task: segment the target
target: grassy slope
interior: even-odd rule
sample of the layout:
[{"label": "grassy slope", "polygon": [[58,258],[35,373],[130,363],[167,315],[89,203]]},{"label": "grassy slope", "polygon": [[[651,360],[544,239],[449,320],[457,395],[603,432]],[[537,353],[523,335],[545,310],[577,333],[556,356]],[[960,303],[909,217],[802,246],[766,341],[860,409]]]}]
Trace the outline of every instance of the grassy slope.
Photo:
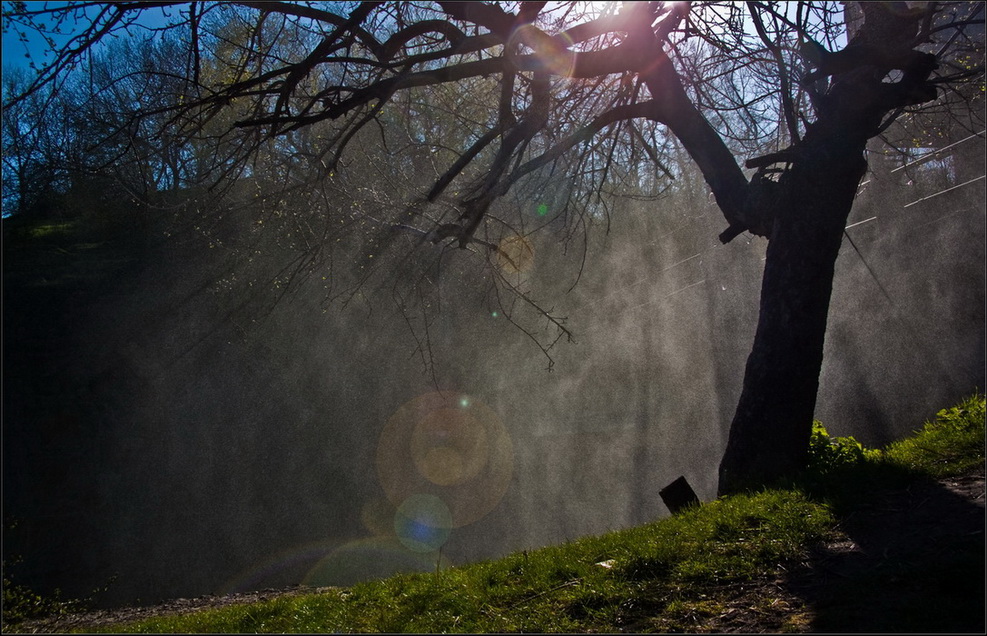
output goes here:
[{"label": "grassy slope", "polygon": [[[153,619],[119,627],[123,632],[475,632],[692,631],[700,618],[723,614],[724,590],[755,586],[804,559],[815,546],[838,535],[837,522],[881,490],[977,470],[984,462],[984,397],[978,394],[945,411],[913,436],[878,452],[862,452],[852,439],[824,440],[816,467],[798,485],[721,499],[652,524],[431,574],[403,575],[319,594]],[[796,612],[779,629],[802,632],[807,626],[805,617]],[[775,605],[779,600],[761,592],[754,604]],[[982,576],[982,559],[971,566]],[[864,585],[882,585],[881,581],[867,581]]]}]

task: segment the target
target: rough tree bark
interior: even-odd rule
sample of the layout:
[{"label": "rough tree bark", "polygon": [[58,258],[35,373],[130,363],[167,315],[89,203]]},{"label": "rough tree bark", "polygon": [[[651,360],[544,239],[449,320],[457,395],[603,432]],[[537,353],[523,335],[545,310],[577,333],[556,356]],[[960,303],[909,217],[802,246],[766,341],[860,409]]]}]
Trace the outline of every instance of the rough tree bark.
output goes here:
[{"label": "rough tree bark", "polygon": [[[719,494],[766,485],[797,474],[805,465],[823,358],[823,349],[836,260],[857,189],[867,166],[864,156],[866,141],[879,133],[889,112],[935,99],[936,91],[927,81],[936,64],[935,57],[912,50],[924,13],[907,9],[903,3],[861,3],[865,21],[843,52],[838,73],[836,62],[820,61],[816,75],[834,73],[829,89],[817,96],[817,121],[809,126],[803,140],[781,156],[791,164],[777,182],[761,183],[765,193],[753,202],[772,223],[763,276],[758,326],[746,369],[741,396],[731,425],[727,447],[719,468]],[[886,81],[894,69],[902,73],[898,81]]]},{"label": "rough tree bark", "polygon": [[838,139],[824,140],[806,150],[811,159],[794,167],[788,176],[790,187],[795,193],[775,217],[767,252],[762,284],[759,319],[752,350],[747,363],[741,396],[731,426],[727,448],[720,465],[719,484],[720,495],[751,486],[759,486],[793,474],[805,466],[823,356],[823,346],[836,261],[857,186],[866,168],[861,141],[845,144]]}]

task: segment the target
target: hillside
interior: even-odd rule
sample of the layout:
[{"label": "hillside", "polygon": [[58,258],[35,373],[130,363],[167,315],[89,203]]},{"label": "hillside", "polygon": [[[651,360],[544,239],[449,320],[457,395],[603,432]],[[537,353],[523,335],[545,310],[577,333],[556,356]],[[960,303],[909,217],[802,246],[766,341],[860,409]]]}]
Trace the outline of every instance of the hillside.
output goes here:
[{"label": "hillside", "polygon": [[[885,449],[880,458],[848,463],[804,484],[811,500],[799,513],[805,516],[833,514],[819,540],[806,542],[794,557],[778,559],[775,567],[746,576],[718,565],[700,574],[694,561],[692,576],[677,576],[674,567],[652,567],[646,575],[629,576],[625,563],[643,562],[630,533],[616,533],[629,552],[602,567],[596,562],[587,573],[536,591],[523,591],[520,600],[497,603],[496,594],[510,596],[511,590],[488,590],[490,597],[478,603],[480,613],[511,615],[512,626],[536,630],[558,624],[538,615],[559,611],[568,615],[565,631],[644,632],[982,632],[984,628],[984,549],[985,475],[983,457],[983,397],[947,411],[915,437]],[[456,585],[473,590],[456,572],[499,567],[496,562],[360,586],[351,591],[290,589],[223,597],[178,600],[158,606],[70,615],[16,626],[22,632],[96,631],[332,631],[431,631],[414,622],[354,624],[324,623],[324,630],[314,630],[297,616],[344,604],[381,603],[388,597],[398,606],[375,608],[381,620],[388,611],[402,615],[398,596],[386,597],[385,588],[405,590],[400,598],[431,608],[447,605]],[[704,550],[729,553],[746,544],[766,553],[758,538],[772,537],[786,511],[800,505],[800,497],[768,502],[769,515],[758,511],[768,494],[722,500],[648,526],[656,531],[679,523],[676,534],[714,520],[717,539]],[[604,600],[604,589],[592,595],[580,588],[599,586],[612,567],[613,577],[633,580],[633,594]],[[555,559],[601,549],[589,539],[551,549]],[[953,425],[958,414],[965,422],[965,443],[928,434]],[[750,513],[731,526],[732,499]],[[847,448],[846,438],[835,438],[827,448]],[[457,609],[464,621],[472,610],[467,604]],[[267,617],[245,623],[244,615]],[[221,608],[243,612],[204,612]]]}]

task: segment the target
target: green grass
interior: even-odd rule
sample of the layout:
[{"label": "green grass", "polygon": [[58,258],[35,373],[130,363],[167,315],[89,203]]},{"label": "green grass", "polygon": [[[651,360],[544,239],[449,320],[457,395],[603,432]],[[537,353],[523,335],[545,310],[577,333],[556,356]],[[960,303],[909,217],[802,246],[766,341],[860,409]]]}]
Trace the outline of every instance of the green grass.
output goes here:
[{"label": "green grass", "polygon": [[[984,463],[984,397],[978,394],[943,412],[916,434],[879,452],[862,449],[851,438],[815,439],[814,464],[800,483],[787,488],[726,497],[647,525],[429,574],[403,575],[313,595],[279,598],[265,602],[152,619],[115,628],[130,633],[197,632],[355,632],[481,633],[485,632],[690,631],[690,620],[722,614],[724,607],[715,590],[772,573],[805,557],[809,550],[836,529],[836,509],[850,504],[832,494],[866,476],[869,489],[889,480],[925,479],[963,473]],[[804,627],[793,616],[792,631]]]},{"label": "green grass", "polygon": [[883,461],[908,470],[919,471],[938,478],[964,473],[983,464],[985,404],[984,395],[975,395],[964,400],[955,406],[939,411],[935,418],[912,436],[888,446],[883,453]]},{"label": "green grass", "polygon": [[940,410],[937,415],[908,437],[893,443],[882,449],[865,449],[852,437],[830,438],[821,424],[815,423],[810,453],[810,466],[798,484],[815,499],[822,501],[837,515],[849,514],[853,507],[862,505],[886,489],[902,487],[919,479],[937,479],[966,473],[984,464],[985,428],[985,396],[977,393],[962,400],[953,407]]},{"label": "green grass", "polygon": [[75,222],[65,221],[61,222],[51,222],[38,224],[28,229],[26,234],[31,238],[35,239],[44,238],[60,238],[69,235],[77,230]]},{"label": "green grass", "polygon": [[776,570],[778,565],[800,556],[804,547],[821,538],[834,521],[824,508],[797,491],[771,490],[755,494],[726,498],[664,520],[638,527],[430,574],[404,575],[311,596],[278,599],[254,605],[232,607],[178,617],[165,617],[119,628],[129,632],[244,632],[261,631],[320,632],[332,631],[417,632],[585,631],[632,623],[657,609],[650,598],[665,598],[671,612],[680,611],[694,587],[744,580]]}]

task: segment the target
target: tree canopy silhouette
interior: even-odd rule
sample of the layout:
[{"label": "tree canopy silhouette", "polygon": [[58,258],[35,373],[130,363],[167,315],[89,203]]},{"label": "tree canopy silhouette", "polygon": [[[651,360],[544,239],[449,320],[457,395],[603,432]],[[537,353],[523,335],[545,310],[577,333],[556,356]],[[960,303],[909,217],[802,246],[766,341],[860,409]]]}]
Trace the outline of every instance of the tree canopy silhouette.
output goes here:
[{"label": "tree canopy silhouette", "polygon": [[[407,131],[405,143],[441,148],[432,179],[382,222],[395,235],[419,236],[421,242],[511,256],[492,233],[493,205],[526,177],[545,170],[586,190],[601,186],[614,171],[644,162],[663,179],[681,169],[663,158],[660,139],[675,137],[701,173],[723,216],[723,244],[746,232],[768,238],[757,329],[720,474],[721,494],[795,474],[805,463],[818,386],[835,263],[854,198],[866,169],[865,146],[919,109],[970,109],[983,85],[983,3],[820,2],[585,2],[375,2],[353,3],[263,2],[81,2],[51,9],[18,3],[5,12],[7,28],[39,30],[75,23],[75,32],[23,91],[5,104],[8,109],[62,78],[101,41],[139,25],[141,13],[163,9],[174,12],[166,29],[177,33],[180,54],[161,75],[170,98],[139,107],[133,115],[188,143],[210,139],[214,153],[205,173],[253,176],[250,160],[276,146],[292,158],[273,178],[289,179],[290,165],[301,164],[326,179],[344,164],[363,130],[384,129],[398,112]],[[442,121],[424,121],[424,105],[404,96],[447,88],[458,90]],[[197,156],[192,146],[173,160],[172,172]],[[322,131],[316,140],[304,136],[313,127]],[[142,72],[131,68],[112,82]]]}]

